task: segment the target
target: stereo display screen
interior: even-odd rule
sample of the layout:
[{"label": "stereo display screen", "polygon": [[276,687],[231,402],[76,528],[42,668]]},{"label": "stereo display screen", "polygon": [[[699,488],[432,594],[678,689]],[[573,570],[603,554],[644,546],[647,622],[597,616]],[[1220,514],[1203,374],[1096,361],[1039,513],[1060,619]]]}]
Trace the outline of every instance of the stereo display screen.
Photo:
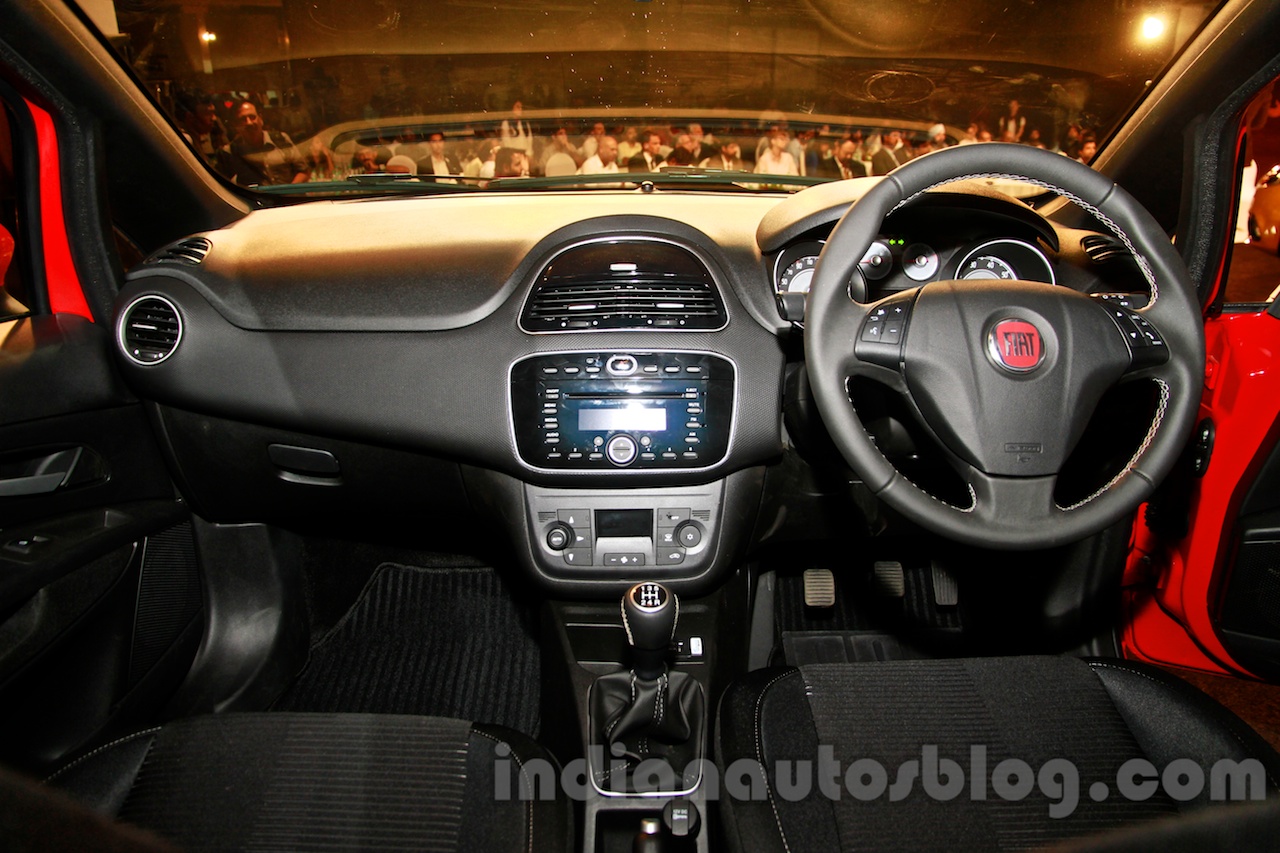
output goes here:
[{"label": "stereo display screen", "polygon": [[579,410],[578,429],[582,431],[635,431],[658,432],[665,431],[667,427],[667,415],[665,407],[629,406],[628,407],[586,408]]}]

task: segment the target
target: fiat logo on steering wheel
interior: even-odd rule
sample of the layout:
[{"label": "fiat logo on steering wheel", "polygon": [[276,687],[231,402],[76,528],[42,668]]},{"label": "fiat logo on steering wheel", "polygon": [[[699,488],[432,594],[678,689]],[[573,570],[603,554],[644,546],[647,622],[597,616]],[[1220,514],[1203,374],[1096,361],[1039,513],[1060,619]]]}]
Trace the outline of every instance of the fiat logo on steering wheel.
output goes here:
[{"label": "fiat logo on steering wheel", "polygon": [[1017,374],[1027,374],[1037,369],[1044,362],[1045,352],[1043,337],[1037,327],[1027,320],[1009,318],[996,323],[989,331],[987,337],[987,345],[988,353],[997,366],[1009,372]]}]

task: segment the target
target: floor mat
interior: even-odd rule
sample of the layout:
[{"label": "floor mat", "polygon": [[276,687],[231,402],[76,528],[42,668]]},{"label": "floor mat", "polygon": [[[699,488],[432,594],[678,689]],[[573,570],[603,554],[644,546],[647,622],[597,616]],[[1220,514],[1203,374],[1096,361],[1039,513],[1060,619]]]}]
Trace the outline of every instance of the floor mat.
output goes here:
[{"label": "floor mat", "polygon": [[515,600],[492,568],[431,569],[387,563],[378,567],[354,605],[337,625],[311,649],[309,662],[293,686],[275,703],[275,710],[339,712],[403,713],[443,716],[503,725],[536,737],[539,729],[540,665],[535,612]]}]

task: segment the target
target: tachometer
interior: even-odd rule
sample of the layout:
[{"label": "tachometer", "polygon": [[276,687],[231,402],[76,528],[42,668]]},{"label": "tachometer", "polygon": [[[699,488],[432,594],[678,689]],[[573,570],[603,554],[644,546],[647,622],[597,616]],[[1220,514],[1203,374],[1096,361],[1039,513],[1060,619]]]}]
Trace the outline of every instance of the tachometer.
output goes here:
[{"label": "tachometer", "polygon": [[786,248],[778,257],[775,263],[774,285],[777,293],[808,293],[818,258],[824,245],[821,241],[805,241]]},{"label": "tachometer", "polygon": [[802,257],[796,260],[783,269],[778,281],[779,292],[789,292],[808,293],[809,291],[817,259],[816,255]]}]

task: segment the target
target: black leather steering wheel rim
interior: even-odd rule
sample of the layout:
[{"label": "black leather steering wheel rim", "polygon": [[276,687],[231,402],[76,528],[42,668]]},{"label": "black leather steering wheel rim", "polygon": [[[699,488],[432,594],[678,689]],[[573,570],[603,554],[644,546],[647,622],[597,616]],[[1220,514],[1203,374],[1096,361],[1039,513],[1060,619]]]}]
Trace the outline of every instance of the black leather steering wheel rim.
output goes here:
[{"label": "black leather steering wheel rim", "polygon": [[[1204,367],[1204,335],[1200,307],[1182,259],[1154,218],[1124,190],[1099,173],[1067,157],[1026,146],[992,143],[952,147],[908,162],[883,179],[847,211],[832,232],[816,266],[806,310],[805,353],[815,399],[833,440],[850,466],[869,489],[890,506],[927,529],[959,542],[999,549],[1034,549],[1064,544],[1098,532],[1134,510],[1171,469],[1183,449],[1197,414]],[[972,504],[968,507],[951,506],[913,484],[879,451],[848,397],[847,382],[855,363],[853,335],[873,306],[852,301],[847,286],[887,215],[923,192],[954,181],[979,178],[1022,179],[1056,192],[1093,214],[1134,256],[1151,288],[1152,300],[1140,313],[1158,329],[1167,346],[1168,361],[1144,372],[1160,387],[1160,403],[1147,435],[1122,471],[1092,496],[1066,508],[1044,498],[1057,478],[988,476],[973,468],[969,482]]]}]

